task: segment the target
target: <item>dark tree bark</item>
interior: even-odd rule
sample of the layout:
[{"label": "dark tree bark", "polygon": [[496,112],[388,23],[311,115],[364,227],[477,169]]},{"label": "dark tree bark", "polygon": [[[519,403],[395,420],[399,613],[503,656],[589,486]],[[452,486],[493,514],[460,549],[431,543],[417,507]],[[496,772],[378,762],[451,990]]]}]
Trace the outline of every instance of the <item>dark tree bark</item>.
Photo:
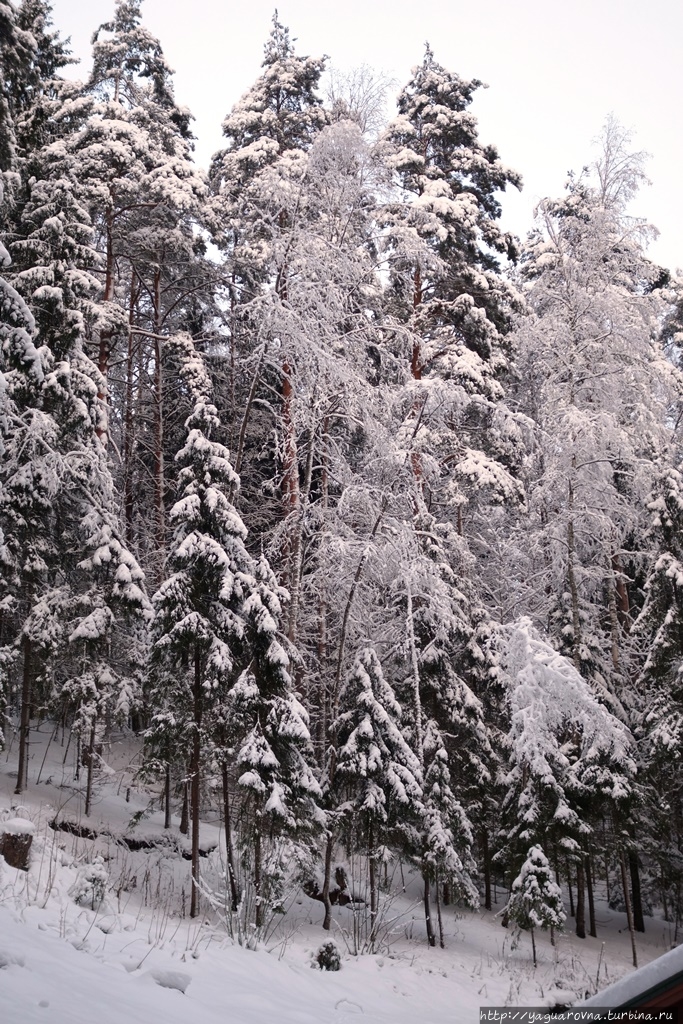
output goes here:
[{"label": "dark tree bark", "polygon": [[226,859],[231,896],[232,910],[236,912],[239,902],[235,869],[232,839],[228,771],[225,762],[222,766],[222,778],[224,821],[224,825],[226,844]]},{"label": "dark tree bark", "polygon": [[170,829],[172,821],[171,818],[171,767],[168,761],[165,768],[164,810],[164,829]]},{"label": "dark tree bark", "polygon": [[486,910],[492,910],[491,889],[491,864],[487,830],[483,828],[480,832],[484,875],[484,904]]},{"label": "dark tree bark", "polygon": [[586,885],[588,897],[589,917],[589,933],[591,937],[597,937],[595,907],[593,884],[592,865],[591,859],[588,854],[585,859],[585,869]]},{"label": "dark tree bark", "polygon": [[626,911],[628,926],[631,938],[632,952],[632,959],[634,968],[638,968],[637,952],[635,938],[635,933],[631,903],[627,878],[626,863],[626,859],[623,850],[620,853],[620,864],[622,885]]},{"label": "dark tree bark", "polygon": [[182,835],[187,835],[189,832],[189,790],[187,780],[183,784],[183,799],[181,811],[181,817],[179,829]]},{"label": "dark tree bark", "polygon": [[423,877],[423,899],[427,937],[427,940],[430,947],[436,946],[436,941],[431,914],[430,893],[430,883],[428,878],[425,874]]},{"label": "dark tree bark", "polygon": [[92,792],[93,774],[95,750],[95,741],[96,723],[94,720],[91,727],[87,751],[87,770],[86,793],[84,813],[87,818],[90,814],[92,801]]},{"label": "dark tree bark", "polygon": [[636,852],[631,850],[628,855],[629,869],[631,881],[632,899],[634,926],[636,931],[645,933],[645,927],[643,909],[638,857]]},{"label": "dark tree bark", "polygon": [[576,934],[578,938],[586,938],[585,923],[585,878],[583,857],[580,855],[576,865],[576,880],[577,884],[576,905]]},{"label": "dark tree bark", "polygon": [[14,792],[18,795],[22,793],[27,786],[28,766],[28,756],[32,691],[31,682],[31,639],[25,634],[22,641],[23,663],[20,723],[17,784]]},{"label": "dark tree bark", "polygon": [[190,911],[190,915],[193,919],[198,914],[199,894],[198,888],[199,878],[199,831],[201,738],[200,732],[202,720],[202,689],[201,656],[200,648],[196,644],[195,649],[194,698],[194,729],[191,771],[192,858],[192,887]]},{"label": "dark tree bark", "polygon": [[568,889],[570,908],[570,916],[575,917],[575,912],[571,876],[571,871],[570,866],[568,860],[566,863],[566,868]]},{"label": "dark tree bark", "polygon": [[330,897],[331,875],[332,858],[334,846],[334,840],[332,832],[330,831],[327,838],[325,852],[324,877],[322,892],[322,900],[325,910],[322,928],[329,931],[331,927],[331,921],[332,905]]}]

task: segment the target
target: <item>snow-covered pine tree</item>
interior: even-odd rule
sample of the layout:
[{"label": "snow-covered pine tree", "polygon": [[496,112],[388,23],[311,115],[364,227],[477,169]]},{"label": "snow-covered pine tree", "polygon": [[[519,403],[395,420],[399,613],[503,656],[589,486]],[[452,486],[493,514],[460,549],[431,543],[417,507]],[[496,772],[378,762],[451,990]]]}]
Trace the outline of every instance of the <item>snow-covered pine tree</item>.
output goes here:
[{"label": "snow-covered pine tree", "polygon": [[534,968],[537,966],[536,947],[534,929],[551,930],[551,937],[555,931],[563,928],[566,918],[560,888],[552,878],[551,869],[543,849],[539,844],[529,849],[519,874],[513,882],[510,898],[507,905],[507,914],[521,929],[531,931]]},{"label": "snow-covered pine tree", "polygon": [[413,411],[406,428],[413,433],[413,466],[418,487],[438,490],[448,501],[462,528],[463,504],[493,497],[500,501],[518,498],[517,488],[508,471],[515,461],[515,430],[513,417],[500,406],[503,395],[500,379],[509,363],[504,337],[512,325],[512,314],[520,308],[520,297],[500,273],[499,256],[515,259],[516,243],[499,228],[500,206],[496,193],[510,184],[520,185],[520,177],[502,164],[494,147],[480,144],[476,120],[468,109],[479,80],[466,81],[439,65],[428,46],[423,60],[398,98],[399,115],[388,127],[379,149],[398,182],[398,198],[386,205],[383,215],[391,275],[390,310],[412,329],[411,350],[407,353],[411,382],[405,393],[405,409]]},{"label": "snow-covered pine tree", "polygon": [[329,785],[335,797],[337,815],[347,831],[349,843],[366,854],[368,862],[370,898],[370,946],[374,948],[378,924],[379,860],[383,844],[414,846],[424,811],[422,800],[422,774],[418,758],[408,745],[401,732],[401,710],[390,684],[385,680],[381,665],[373,648],[366,648],[359,652],[339,696],[339,715],[331,727],[336,739],[336,749],[332,749],[328,773]]}]

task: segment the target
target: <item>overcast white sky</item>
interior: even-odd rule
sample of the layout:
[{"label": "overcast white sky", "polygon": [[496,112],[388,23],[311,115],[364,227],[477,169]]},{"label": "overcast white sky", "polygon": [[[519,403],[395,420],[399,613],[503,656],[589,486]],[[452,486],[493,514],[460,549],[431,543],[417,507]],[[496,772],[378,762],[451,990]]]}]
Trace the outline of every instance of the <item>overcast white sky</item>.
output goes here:
[{"label": "overcast white sky", "polygon": [[[403,86],[413,65],[421,61],[425,39],[430,41],[438,62],[466,77],[478,77],[490,86],[477,92],[471,109],[479,119],[481,140],[496,145],[504,162],[523,173],[523,194],[510,193],[503,199],[505,227],[523,235],[531,225],[533,205],[543,196],[561,194],[569,168],[578,169],[591,160],[591,145],[609,111],[634,132],[634,148],[647,150],[652,156],[647,169],[653,185],[644,191],[632,210],[655,224],[662,233],[649,254],[667,267],[683,266],[683,60],[683,4],[676,0],[482,0],[337,0],[278,0],[279,18],[290,27],[300,53],[329,56],[333,66],[344,70],[366,63],[387,73]],[[198,163],[204,167],[221,143],[220,124],[227,111],[257,77],[276,0],[144,0],[144,23],[159,37],[169,62],[176,70],[176,97],[194,113]],[[72,40],[73,52],[84,60],[80,69],[70,70],[74,77],[85,77],[91,32],[113,14],[114,0],[53,0],[55,25]]]}]

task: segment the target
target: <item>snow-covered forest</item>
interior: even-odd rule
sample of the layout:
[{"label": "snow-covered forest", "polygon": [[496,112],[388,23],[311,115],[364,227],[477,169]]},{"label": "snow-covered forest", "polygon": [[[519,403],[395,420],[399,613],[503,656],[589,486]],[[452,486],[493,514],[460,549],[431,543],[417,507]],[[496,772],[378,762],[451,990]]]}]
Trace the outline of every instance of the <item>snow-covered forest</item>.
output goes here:
[{"label": "snow-covered forest", "polygon": [[[683,450],[683,281],[647,258],[653,228],[628,210],[645,177],[645,158],[615,117],[607,117],[594,161],[569,179],[564,195],[544,199],[524,241],[500,228],[502,203],[523,179],[479,132],[474,109],[480,81],[463,79],[428,46],[395,101],[385,77],[369,70],[329,75],[323,57],[302,55],[276,13],[252,87],[225,113],[223,146],[206,171],[193,162],[192,116],[177,101],[162,44],[145,29],[140,0],[115,0],[112,20],[94,30],[91,77],[76,82],[48,0],[0,1],[0,740],[15,756],[14,803],[39,780],[41,737],[54,730],[81,796],[80,828],[111,773],[106,754],[112,736],[139,744],[131,785],[163,811],[165,830],[188,837],[190,918],[220,909],[236,936],[257,945],[295,885],[319,908],[321,942],[337,908],[365,887],[355,949],[375,950],[385,927],[384,903],[399,877],[417,880],[428,946],[447,945],[451,908],[493,908],[493,892],[504,891],[510,927],[596,937],[596,892],[625,913],[632,939],[654,914],[677,929],[683,915]],[[201,824],[219,819],[225,855],[221,895],[203,879]]]}]

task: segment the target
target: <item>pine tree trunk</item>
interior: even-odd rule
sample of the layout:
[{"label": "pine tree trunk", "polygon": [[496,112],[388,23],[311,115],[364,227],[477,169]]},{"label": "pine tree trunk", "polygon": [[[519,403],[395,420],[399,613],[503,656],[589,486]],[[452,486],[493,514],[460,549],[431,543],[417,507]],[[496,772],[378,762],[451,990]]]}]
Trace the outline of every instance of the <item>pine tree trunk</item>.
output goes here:
[{"label": "pine tree trunk", "polygon": [[202,695],[201,652],[199,646],[195,644],[194,703],[193,713],[194,717],[194,729],[192,753],[191,776],[192,853],[192,886],[190,915],[193,919],[198,914],[199,894],[198,888],[199,880],[199,842],[200,778],[201,738],[200,732],[202,721]]},{"label": "pine tree trunk", "polygon": [[31,703],[32,698],[31,675],[31,659],[32,651],[30,639],[25,633],[22,640],[23,664],[19,741],[17,784],[14,793],[17,795],[22,793],[26,787],[28,775],[28,759]]},{"label": "pine tree trunk", "polygon": [[586,935],[585,928],[585,883],[584,864],[582,855],[579,855],[576,865],[576,879],[577,885],[576,908],[576,936],[585,940]]},{"label": "pine tree trunk", "polygon": [[291,560],[290,597],[288,624],[288,639],[294,644],[297,638],[300,601],[302,566],[303,529],[305,514],[309,498],[312,479],[314,452],[315,454],[314,433],[311,428],[304,480],[303,492],[298,494],[298,499],[293,526]]},{"label": "pine tree trunk", "polygon": [[423,876],[423,902],[424,906],[427,940],[430,947],[434,947],[436,942],[431,914],[430,895],[430,883],[428,878],[425,873]]},{"label": "pine tree trunk", "polygon": [[638,857],[636,851],[630,850],[628,855],[629,869],[631,881],[632,899],[634,924],[635,930],[644,933],[645,929],[640,878]]},{"label": "pine tree trunk", "polygon": [[93,765],[94,761],[95,745],[96,721],[93,720],[91,727],[88,745],[87,775],[85,805],[84,810],[85,818],[90,815],[92,799]]},{"label": "pine tree trunk", "polygon": [[580,654],[581,634],[578,587],[576,578],[574,522],[571,514],[573,510],[573,486],[570,479],[569,484],[569,501],[570,517],[567,523],[567,538],[568,558],[567,569],[570,592],[572,617],[572,629],[573,633],[572,644],[572,660],[575,668],[580,671]]},{"label": "pine tree trunk", "polygon": [[[102,297],[103,301],[109,303],[113,301],[115,293],[115,259],[113,243],[114,216],[111,209],[108,209],[105,216],[106,225],[105,232],[106,243],[104,292]],[[112,342],[112,333],[110,329],[104,329],[100,333],[98,356],[98,368],[103,380],[101,387],[98,393],[98,398],[105,409],[105,416],[109,417],[106,408],[108,397],[108,379]],[[104,429],[98,425],[97,433],[106,445],[108,434],[108,424]]]},{"label": "pine tree trunk", "polygon": [[226,859],[233,911],[237,910],[239,901],[237,888],[231,828],[231,815],[229,797],[229,785],[227,764],[223,763],[222,768],[222,778],[224,821],[224,825],[226,845]]},{"label": "pine tree trunk", "polygon": [[530,930],[531,934],[532,945],[533,959],[533,965],[535,969],[537,966],[537,957],[535,940],[535,936],[533,926]]},{"label": "pine tree trunk", "polygon": [[616,590],[619,621],[623,630],[628,631],[631,623],[630,608],[630,602],[627,585],[623,573],[619,554],[612,555],[612,566],[615,574]]},{"label": "pine tree trunk", "polygon": [[294,421],[293,417],[294,393],[292,382],[292,368],[289,362],[285,361],[282,366],[282,394],[283,410],[282,414],[283,430],[283,468],[282,483],[283,515],[287,523],[282,556],[285,570],[286,586],[291,587],[293,548],[293,517],[299,510],[299,488],[298,457]]},{"label": "pine tree trunk", "polygon": [[254,883],[256,908],[255,915],[255,924],[257,929],[262,928],[264,917],[264,910],[262,898],[262,834],[261,836],[262,823],[261,812],[257,810],[254,844]]},{"label": "pine tree trunk", "polygon": [[371,825],[368,834],[368,850],[369,872],[370,898],[370,944],[371,950],[374,954],[378,917],[378,887],[377,882],[373,830]]},{"label": "pine tree trunk", "polygon": [[589,917],[589,933],[591,937],[597,937],[595,907],[592,868],[592,864],[590,856],[586,854],[585,861],[585,869],[586,885],[588,897]]},{"label": "pine tree trunk", "polygon": [[183,784],[183,799],[181,811],[181,818],[179,828],[180,833],[186,836],[189,832],[189,789],[187,780],[185,780]]},{"label": "pine tree trunk", "polygon": [[627,876],[625,856],[623,850],[620,853],[620,862],[622,885],[626,911],[628,926],[631,938],[633,967],[638,968],[637,952],[635,938],[635,932]]},{"label": "pine tree trunk", "polygon": [[480,833],[481,839],[482,855],[484,875],[485,902],[485,909],[490,911],[492,909],[491,892],[491,865],[487,829],[482,829]]},{"label": "pine tree trunk", "polygon": [[406,631],[409,644],[412,670],[413,708],[413,719],[415,742],[415,752],[422,768],[424,764],[422,725],[422,714],[419,667],[417,655],[417,649],[414,628],[412,593],[409,581],[407,587]]},{"label": "pine tree trunk", "polygon": [[165,490],[165,478],[163,440],[163,377],[161,329],[161,297],[160,293],[161,273],[158,267],[154,275],[154,310],[155,314],[154,327],[155,331],[154,342],[154,379],[153,424],[154,474],[154,535],[156,551],[157,575],[158,580],[162,580],[165,555],[165,510],[164,506]]},{"label": "pine tree trunk", "polygon": [[437,910],[437,914],[439,933],[439,942],[441,950],[445,948],[443,924],[441,905],[439,880],[437,875],[435,886],[435,895]]},{"label": "pine tree trunk", "polygon": [[123,491],[123,498],[126,538],[129,546],[133,544],[134,496],[133,489],[133,458],[135,425],[134,408],[134,365],[135,345],[133,329],[133,324],[139,289],[135,287],[137,275],[133,270],[131,277],[129,307],[129,323],[126,368],[126,379],[124,421],[123,465],[124,478]]},{"label": "pine tree trunk", "polygon": [[170,829],[172,824],[171,807],[171,769],[170,762],[167,762],[165,769],[165,781],[164,804],[164,829]]},{"label": "pine tree trunk", "polygon": [[321,896],[325,911],[322,925],[323,929],[329,931],[331,927],[331,923],[332,905],[330,899],[331,874],[334,845],[333,835],[331,829],[326,840],[324,871],[324,878]]},{"label": "pine tree trunk", "polygon": [[575,917],[575,912],[572,886],[571,877],[571,872],[569,862],[567,859],[566,864],[566,868],[568,889],[570,908],[570,916]]}]

